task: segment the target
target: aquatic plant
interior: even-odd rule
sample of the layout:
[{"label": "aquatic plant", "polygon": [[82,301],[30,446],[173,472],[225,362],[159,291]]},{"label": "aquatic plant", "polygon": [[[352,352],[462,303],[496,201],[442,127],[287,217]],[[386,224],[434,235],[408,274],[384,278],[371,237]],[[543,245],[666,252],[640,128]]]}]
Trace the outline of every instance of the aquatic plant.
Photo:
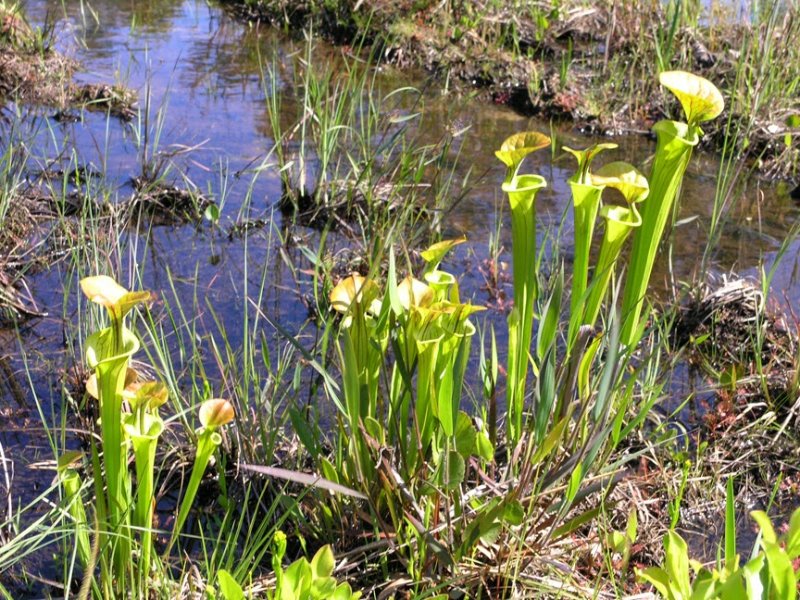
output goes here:
[{"label": "aquatic plant", "polygon": [[694,147],[699,143],[702,123],[718,116],[724,108],[723,97],[712,83],[701,77],[685,72],[676,71],[661,73],[658,80],[680,100],[687,122],[661,120],[652,127],[657,136],[657,147],[649,179],[650,193],[642,211],[642,223],[634,235],[630,261],[622,303],[623,326],[622,341],[627,345],[634,345],[640,325],[640,317],[657,252]]}]

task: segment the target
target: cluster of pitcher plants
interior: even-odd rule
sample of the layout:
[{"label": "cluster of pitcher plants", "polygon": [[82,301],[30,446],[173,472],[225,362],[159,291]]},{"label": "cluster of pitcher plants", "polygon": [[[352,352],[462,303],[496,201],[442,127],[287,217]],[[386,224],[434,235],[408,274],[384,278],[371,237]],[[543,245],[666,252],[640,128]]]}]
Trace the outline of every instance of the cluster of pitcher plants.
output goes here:
[{"label": "cluster of pitcher plants", "polygon": [[[649,178],[627,162],[611,162],[593,170],[593,160],[615,144],[596,144],[584,150],[565,149],[577,159],[577,170],[569,180],[573,198],[574,250],[569,308],[565,319],[561,308],[565,277],[563,265],[545,274],[537,247],[536,196],[548,184],[541,175],[520,173],[525,156],[552,143],[542,133],[524,132],[509,137],[495,155],[508,167],[502,187],[510,202],[514,306],[508,318],[508,351],[506,357],[505,436],[497,434],[498,374],[501,368],[494,331],[481,331],[478,365],[485,389],[471,417],[464,409],[464,374],[475,362],[469,350],[478,330],[472,319],[481,308],[461,300],[457,278],[440,268],[444,255],[462,240],[440,242],[421,253],[424,263],[420,273],[398,280],[394,255],[390,255],[387,280],[353,274],[339,281],[329,296],[332,308],[342,314],[336,339],[342,386],[329,379],[325,388],[340,412],[336,449],[330,457],[315,455],[323,475],[363,492],[370,500],[375,527],[396,541],[410,575],[415,579],[448,571],[482,542],[499,540],[536,549],[575,530],[598,514],[599,505],[579,502],[617,482],[625,460],[612,453],[622,439],[642,422],[658,397],[658,385],[645,385],[652,372],[639,373],[634,354],[649,352],[645,344],[648,321],[641,317],[650,276],[691,153],[701,137],[700,124],[722,112],[723,98],[711,83],[687,72],[664,72],[660,82],[680,99],[687,122],[664,120],[653,126],[659,140]],[[593,266],[591,259],[597,221],[602,221],[602,236]],[[491,353],[483,346],[491,339]]]},{"label": "cluster of pitcher plants", "polygon": [[[319,513],[331,532],[338,529],[350,502],[367,503],[367,526],[387,541],[415,582],[448,574],[487,541],[499,556],[514,547],[535,552],[597,517],[600,502],[583,502],[617,482],[626,459],[613,453],[618,444],[643,421],[659,394],[655,375],[632,357],[648,352],[647,319],[642,318],[650,275],[692,151],[701,137],[700,124],[722,112],[723,99],[712,83],[685,72],[665,72],[660,82],[680,99],[687,122],[664,120],[653,126],[659,140],[649,178],[625,162],[610,162],[594,170],[594,160],[615,144],[597,144],[583,150],[565,149],[577,159],[577,169],[569,181],[573,199],[574,249],[569,302],[562,302],[566,276],[563,264],[545,272],[537,244],[536,196],[548,184],[541,175],[520,173],[526,155],[551,145],[549,137],[532,131],[510,136],[495,155],[508,167],[502,189],[508,196],[511,220],[514,306],[508,317],[508,352],[499,352],[494,330],[475,324],[482,307],[463,301],[456,276],[441,267],[447,253],[464,240],[441,241],[421,253],[423,265],[401,278],[392,252],[385,278],[352,274],[339,281],[329,293],[334,336],[338,379],[321,367],[326,394],[336,406],[334,439],[296,413],[291,420],[318,473],[336,487],[354,492],[336,495],[320,489]],[[76,555],[85,568],[84,591],[99,597],[144,597],[184,527],[204,473],[221,439],[219,429],[234,418],[232,406],[224,399],[205,400],[199,410],[200,429],[186,433],[196,446],[194,463],[166,543],[158,552],[154,544],[156,452],[165,423],[158,411],[168,398],[167,388],[132,369],[131,358],[139,348],[138,337],[124,325],[131,308],[149,300],[149,292],[129,292],[107,276],[93,276],[80,281],[84,295],[107,310],[108,325],[85,340],[85,356],[92,373],[86,389],[99,403],[99,444],[92,443],[87,470],[76,467],[83,457],[73,452],[60,460],[60,477],[69,513],[77,524]],[[335,584],[331,548],[323,548],[310,563],[302,559],[283,571],[280,556],[273,564],[285,597],[350,597],[350,587]],[[484,386],[472,412],[466,405],[468,372],[479,375]],[[218,578],[225,597],[243,597],[240,585],[222,570]],[[81,484],[81,472],[92,471],[93,493]],[[505,407],[499,395],[501,370],[505,372]],[[90,495],[94,497],[91,519],[84,508]],[[602,225],[602,238],[595,244],[597,223]],[[505,408],[505,429],[497,426]],[[471,352],[476,339],[481,351]]]},{"label": "cluster of pitcher plants", "polygon": [[[129,292],[110,277],[100,275],[83,278],[79,284],[87,299],[107,309],[108,326],[90,334],[85,344],[85,356],[91,374],[86,383],[86,391],[99,405],[99,444],[91,443],[90,467],[93,476],[94,510],[93,520],[88,520],[84,505],[89,491],[82,488],[78,466],[84,460],[80,452],[67,453],[60,461],[60,477],[68,511],[75,521],[77,536],[76,553],[84,569],[84,598],[92,590],[95,595],[106,598],[145,597],[151,587],[153,574],[163,572],[153,545],[156,475],[155,461],[158,441],[166,426],[158,410],[168,400],[168,390],[163,383],[147,379],[131,367],[131,358],[139,350],[140,344],[136,334],[125,326],[126,315],[137,305],[148,301],[150,294],[146,291]],[[201,404],[199,412],[200,429],[192,433],[196,448],[191,474],[176,516],[170,539],[162,556],[167,557],[189,514],[202,477],[215,450],[221,442],[219,429],[234,419],[232,404],[222,399],[208,399]],[[128,466],[132,456],[135,469],[135,480],[131,475]],[[93,576],[98,563],[101,575],[98,583]]]}]

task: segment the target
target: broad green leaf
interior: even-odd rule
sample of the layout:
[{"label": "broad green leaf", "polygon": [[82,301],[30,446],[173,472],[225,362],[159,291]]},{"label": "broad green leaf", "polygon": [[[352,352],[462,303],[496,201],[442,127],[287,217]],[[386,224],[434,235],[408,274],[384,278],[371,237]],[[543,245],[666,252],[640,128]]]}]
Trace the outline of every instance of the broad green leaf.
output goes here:
[{"label": "broad green leaf", "polygon": [[301,558],[292,563],[283,573],[281,589],[281,600],[293,600],[301,598],[305,598],[310,590],[312,573],[309,563],[305,558]]},{"label": "broad green leaf", "polygon": [[462,457],[467,458],[475,453],[477,433],[469,416],[464,411],[459,411],[457,418],[454,436],[456,449]]},{"label": "broad green leaf", "polygon": [[375,418],[369,416],[364,419],[365,428],[368,434],[373,438],[382,446],[386,446],[385,431],[383,427]]},{"label": "broad green leaf", "polygon": [[333,464],[325,457],[320,457],[320,464],[323,476],[327,479],[334,483],[340,483],[339,474]]},{"label": "broad green leaf", "polygon": [[353,592],[349,584],[347,583],[340,583],[335,589],[331,596],[331,600],[358,600],[362,594],[359,592]]},{"label": "broad green leaf", "polygon": [[330,545],[326,545],[319,549],[313,558],[311,563],[312,575],[316,578],[330,577],[335,566],[335,559]]},{"label": "broad green leaf", "polygon": [[310,594],[309,598],[312,600],[321,599],[319,600],[331,598],[336,588],[336,579],[332,577],[324,577],[322,578],[316,578],[312,579]]},{"label": "broad green leaf", "polygon": [[572,502],[580,489],[580,485],[583,480],[583,469],[581,464],[579,463],[574,469],[571,474],[569,483],[565,495],[569,502]]},{"label": "broad green leaf", "polygon": [[508,168],[515,171],[524,158],[529,154],[550,145],[550,138],[547,136],[538,132],[529,131],[515,134],[509,137],[501,144],[501,148],[495,154]]},{"label": "broad green leaf", "polygon": [[209,221],[216,224],[219,220],[220,215],[220,211],[218,205],[214,203],[210,203],[206,208],[204,212],[204,218]]},{"label": "broad green leaf", "polygon": [[752,511],[751,516],[756,522],[761,529],[762,539],[766,542],[775,544],[777,541],[777,537],[771,522],[767,514],[762,511]]},{"label": "broad green leaf", "polygon": [[217,573],[217,577],[220,589],[221,592],[225,600],[245,600],[245,595],[243,590],[239,584],[236,581],[226,570],[220,569]]},{"label": "broad green leaf", "polygon": [[651,567],[643,570],[636,569],[637,578],[651,584],[663,598],[672,600],[675,596],[671,592],[671,586],[669,577],[664,569],[656,567]]},{"label": "broad green leaf", "polygon": [[762,598],[764,593],[763,584],[760,574],[763,568],[765,557],[761,554],[747,563],[742,569],[742,574],[748,599],[758,598]]},{"label": "broad green leaf", "polygon": [[487,434],[483,431],[479,431],[476,438],[476,454],[485,461],[490,462],[494,459],[495,450]]},{"label": "broad green leaf", "polygon": [[621,532],[617,531],[612,531],[608,541],[610,546],[613,551],[619,553],[623,553],[626,546],[630,543],[626,535]]},{"label": "broad green leaf", "polygon": [[536,464],[540,462],[545,458],[558,446],[561,441],[567,426],[570,420],[569,415],[554,425],[544,440],[539,446],[531,459],[531,464]]},{"label": "broad green leaf", "polygon": [[289,416],[294,430],[303,445],[312,457],[316,459],[319,453],[315,437],[311,427],[301,412],[294,407],[289,407]]},{"label": "broad green leaf", "polygon": [[[690,600],[713,600],[719,597],[717,590],[718,577],[716,573],[712,573],[707,569],[703,568],[699,570],[692,587]],[[726,598],[726,600],[735,600],[732,598]]]},{"label": "broad green leaf", "polygon": [[430,246],[425,250],[421,252],[421,256],[426,262],[429,268],[426,268],[426,271],[431,270],[435,270],[450,250],[456,246],[467,241],[465,236],[463,237],[451,240],[446,240],[435,243]]},{"label": "broad green leaf", "polygon": [[638,530],[638,514],[635,506],[632,506],[628,517],[628,521],[626,525],[626,536],[631,543],[633,543],[636,541]]},{"label": "broad green leaf", "polygon": [[443,455],[443,462],[441,466],[441,484],[444,489],[449,490],[456,489],[463,481],[465,476],[466,468],[465,462],[462,456],[457,451],[451,451]]},{"label": "broad green leaf", "polygon": [[504,504],[503,511],[503,520],[507,523],[514,526],[523,524],[525,516],[525,512],[522,504],[518,501],[514,500]]},{"label": "broad green leaf", "polygon": [[788,532],[786,533],[785,542],[786,553],[792,561],[800,555],[800,509],[798,509],[793,512],[790,519]]},{"label": "broad green leaf", "polygon": [[792,563],[787,555],[777,543],[762,540],[762,544],[767,561],[770,580],[774,587],[774,598],[781,600],[794,600],[797,595],[797,582]]},{"label": "broad green leaf", "polygon": [[684,598],[689,598],[691,593],[688,550],[686,543],[675,531],[669,530],[665,542],[665,549],[666,553],[665,566],[670,579],[680,592]]},{"label": "broad green leaf", "polygon": [[716,118],[724,110],[724,100],[720,92],[713,83],[702,77],[683,71],[662,72],[659,76],[660,83],[670,90],[681,103],[689,125],[698,125],[703,122]]}]

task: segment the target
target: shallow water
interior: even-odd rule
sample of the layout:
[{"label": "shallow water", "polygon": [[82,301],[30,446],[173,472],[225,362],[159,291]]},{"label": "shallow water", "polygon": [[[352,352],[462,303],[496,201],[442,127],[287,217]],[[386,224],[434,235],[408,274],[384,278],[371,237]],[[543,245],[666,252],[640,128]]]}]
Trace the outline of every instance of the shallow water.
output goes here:
[{"label": "shallow water", "polygon": [[[82,112],[76,123],[56,124],[49,109],[13,109],[14,131],[24,130],[39,157],[76,156],[79,164],[94,166],[116,185],[120,198],[130,192],[130,180],[142,172],[142,155],[174,163],[167,176],[185,184],[184,178],[223,204],[218,228],[209,224],[154,227],[146,244],[142,235],[130,233],[130,250],[116,258],[124,275],[137,263],[145,274],[143,284],[174,305],[170,279],[181,302],[190,308],[196,297],[198,334],[217,331],[214,315],[219,317],[234,348],[242,341],[242,314],[246,303],[242,282],[247,280],[252,295],[265,271],[268,285],[261,307],[290,331],[297,331],[309,314],[299,299],[310,291],[308,275],[301,273],[296,281],[280,258],[282,247],[268,229],[252,233],[246,241],[226,236],[226,228],[238,220],[251,195],[248,215],[283,220],[275,209],[281,194],[280,176],[273,165],[253,180],[252,167],[262,163],[273,146],[265,101],[272,91],[262,78],[263,64],[279,64],[278,82],[289,124],[297,113],[291,71],[305,44],[287,39],[274,30],[241,24],[216,7],[197,0],[122,2],[104,0],[66,6],[53,0],[34,0],[26,5],[31,22],[55,21],[57,46],[83,64],[79,80],[106,83],[121,82],[139,92],[139,117],[128,124],[99,113]],[[0,330],[0,354],[10,354],[0,373],[0,442],[14,463],[13,502],[29,502],[52,478],[54,472],[30,467],[54,457],[40,419],[55,427],[61,422],[60,405],[61,374],[70,367],[71,354],[65,341],[75,332],[64,324],[75,316],[77,274],[67,261],[30,276],[31,291],[49,317],[24,322],[18,331]],[[469,241],[458,249],[448,266],[463,274],[464,295],[483,305],[489,301],[479,267],[488,256],[490,238],[499,227],[502,247],[510,248],[510,227],[499,188],[504,169],[492,154],[506,136],[526,128],[550,132],[550,125],[525,119],[504,108],[435,92],[421,74],[404,74],[383,66],[378,85],[384,93],[406,85],[425,89],[423,121],[415,126],[423,140],[433,143],[453,128],[469,127],[453,149],[461,152],[456,173],[463,178],[471,168],[472,187],[457,209],[444,220],[444,236],[466,235]],[[784,189],[754,180],[744,189],[725,229],[713,262],[713,272],[756,275],[761,260],[768,264],[800,213]],[[661,256],[654,286],[664,289],[697,274],[713,203],[717,165],[713,158],[697,155],[683,189],[681,213],[671,256]],[[539,196],[540,239],[559,226],[570,201],[566,179],[571,175],[572,159],[542,151],[528,165],[545,176],[552,185]],[[798,242],[793,242],[773,281],[774,297],[787,304],[800,297],[797,275]],[[623,138],[608,159],[629,160],[647,172],[642,160],[655,148],[653,141],[641,138]],[[553,131],[564,144],[579,148],[592,142],[565,129]],[[341,60],[342,51],[318,44],[317,60]],[[673,387],[676,397],[695,385],[680,372]],[[313,246],[318,233],[300,228],[291,232]],[[500,310],[487,312],[501,334],[505,316]],[[282,248],[299,263],[303,262],[296,244]],[[397,110],[409,110],[417,95],[409,93]],[[571,238],[570,223],[566,218],[562,240]],[[215,365],[209,364],[209,377],[216,381]],[[73,288],[64,304],[64,286]],[[570,247],[563,247],[564,256],[569,261]],[[499,259],[510,262],[507,251]]]}]

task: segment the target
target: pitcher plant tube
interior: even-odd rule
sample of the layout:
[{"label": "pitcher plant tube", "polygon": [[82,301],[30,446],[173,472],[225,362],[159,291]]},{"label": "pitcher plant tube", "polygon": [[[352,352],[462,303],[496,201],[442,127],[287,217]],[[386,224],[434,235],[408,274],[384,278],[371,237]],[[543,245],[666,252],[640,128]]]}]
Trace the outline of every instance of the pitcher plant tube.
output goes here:
[{"label": "pitcher plant tube", "polygon": [[605,222],[604,232],[599,255],[595,267],[590,290],[583,312],[582,324],[594,326],[598,317],[601,305],[605,296],[623,246],[630,233],[641,224],[641,217],[637,209],[637,204],[646,199],[649,193],[649,186],[645,177],[633,166],[624,162],[612,162],[600,168],[593,177],[594,184],[615,189],[623,196],[627,206],[617,206],[608,204],[602,207],[600,214]]},{"label": "pitcher plant tube", "polygon": [[[130,483],[127,466],[127,447],[123,435],[123,395],[130,358],[139,348],[139,341],[135,334],[124,326],[125,315],[137,304],[147,301],[151,295],[147,291],[129,292],[109,276],[93,276],[82,279],[80,283],[83,293],[93,302],[106,307],[111,325],[92,334],[86,340],[86,362],[94,372],[97,394],[100,404],[100,421],[106,489],[104,501],[98,496],[98,511],[106,520],[105,531],[108,535],[106,557],[113,557],[115,572],[120,573],[128,572],[130,568],[130,534],[128,530],[130,519]],[[95,481],[100,481],[96,472]],[[102,485],[95,488],[102,490]]]},{"label": "pitcher plant tube", "polygon": [[642,224],[633,236],[631,260],[623,297],[622,312],[623,325],[621,340],[627,346],[635,345],[637,333],[640,329],[640,315],[659,245],[694,147],[698,144],[702,131],[699,124],[717,117],[724,109],[724,101],[720,92],[712,83],[701,77],[682,71],[662,72],[659,81],[678,98],[684,110],[686,121],[661,120],[652,127],[657,136],[657,146],[650,177],[650,195],[642,211]]},{"label": "pitcher plant tube", "polygon": [[235,416],[233,406],[226,399],[209,399],[202,403],[199,412],[199,418],[201,426],[196,432],[196,438],[197,448],[189,482],[183,496],[169,544],[165,553],[168,556],[172,547],[185,523],[193,503],[201,481],[210,460],[217,447],[222,443],[222,438],[218,430],[233,420]]},{"label": "pitcher plant tube", "polygon": [[501,189],[508,195],[511,210],[512,232],[512,264],[514,295],[514,307],[508,319],[509,329],[509,353],[507,373],[507,418],[509,441],[512,447],[518,443],[522,433],[524,401],[532,336],[534,306],[537,298],[536,241],[536,194],[547,185],[545,179],[536,174],[519,175],[519,169],[523,159],[529,154],[550,145],[549,136],[536,132],[525,132],[513,135],[505,140],[495,155],[507,166],[507,173]]},{"label": "pitcher plant tube", "polygon": [[567,147],[563,148],[578,160],[578,168],[574,175],[569,179],[573,203],[574,243],[574,255],[571,300],[570,308],[573,315],[578,313],[588,284],[589,256],[603,188],[602,184],[598,186],[591,176],[590,169],[593,160],[602,150],[618,148],[616,144],[610,143],[594,144],[585,150],[574,150]]}]

